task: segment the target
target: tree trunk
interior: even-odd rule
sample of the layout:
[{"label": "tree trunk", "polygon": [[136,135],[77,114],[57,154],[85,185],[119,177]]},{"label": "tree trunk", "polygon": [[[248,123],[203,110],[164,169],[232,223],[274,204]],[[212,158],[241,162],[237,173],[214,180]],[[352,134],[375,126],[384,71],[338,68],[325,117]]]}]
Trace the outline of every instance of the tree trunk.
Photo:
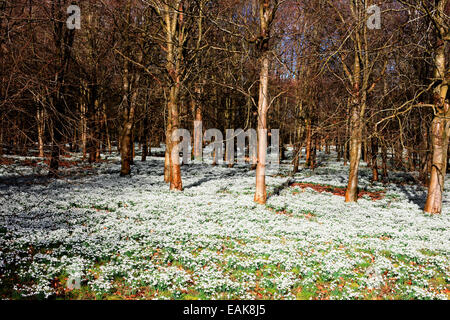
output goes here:
[{"label": "tree trunk", "polygon": [[441,81],[434,91],[434,102],[437,112],[432,123],[431,134],[431,139],[433,148],[431,173],[426,204],[424,209],[425,213],[438,214],[442,212],[442,203],[447,162],[447,155],[450,133],[450,104],[448,103],[447,96],[449,83],[448,82],[449,78],[446,74],[446,45],[448,41],[444,36],[450,36],[450,30],[444,28],[444,7],[447,2],[441,0],[437,5],[437,18],[440,25],[438,32],[439,36],[435,51],[434,63],[435,67],[434,74],[434,78]]},{"label": "tree trunk", "polygon": [[149,131],[148,128],[148,117],[147,110],[148,112],[147,104],[146,104],[144,117],[143,121],[142,136],[142,142],[141,140],[142,146],[142,152],[141,161],[145,162],[147,159],[149,146],[148,139],[148,135]]},{"label": "tree trunk", "polygon": [[[202,128],[202,109],[200,104],[194,100],[193,101],[194,123],[194,142],[193,155],[195,160],[197,161],[201,161],[202,159],[202,137],[203,133]],[[200,88],[200,87],[196,87],[195,91],[199,96],[202,92]]]},{"label": "tree trunk", "polygon": [[431,174],[428,191],[428,195],[424,211],[430,213],[441,213],[442,209],[442,200],[444,187],[444,183],[447,163],[447,158],[448,140],[450,133],[450,122],[443,118],[437,117],[433,120],[432,127],[432,136],[433,150]]},{"label": "tree trunk", "polygon": [[300,126],[298,126],[297,131],[295,137],[296,141],[295,142],[294,154],[293,165],[293,174],[297,173],[299,169],[299,162],[301,154],[302,142],[301,143],[302,137],[302,130]]},{"label": "tree trunk", "polygon": [[265,178],[266,157],[267,151],[267,124],[268,98],[268,87],[269,65],[269,58],[267,54],[262,57],[262,62],[260,74],[260,81],[258,107],[258,155],[256,171],[256,189],[254,199],[255,202],[262,204],[266,204],[267,196]]},{"label": "tree trunk", "polygon": [[170,167],[170,154],[169,147],[171,140],[171,135],[172,131],[171,126],[172,121],[171,118],[171,111],[172,110],[168,109],[168,114],[166,126],[166,136],[165,143],[166,141],[165,151],[164,172],[164,180],[166,183],[170,183],[171,179],[170,172],[171,172]]},{"label": "tree trunk", "polygon": [[358,175],[359,165],[361,157],[361,144],[362,140],[361,123],[360,112],[357,104],[352,107],[351,124],[350,151],[350,168],[348,184],[345,196],[345,202],[356,202],[358,198]]},{"label": "tree trunk", "polygon": [[383,142],[382,149],[382,174],[384,179],[386,179],[388,178],[388,174],[387,161],[388,163],[387,156],[387,149],[386,144],[387,143]]},{"label": "tree trunk", "polygon": [[92,163],[96,161],[97,147],[98,139],[97,132],[97,127],[98,123],[97,122],[96,115],[98,107],[98,100],[96,94],[97,91],[96,88],[92,88],[90,95],[92,100],[89,104],[88,111],[88,123],[89,135],[87,151],[89,155],[89,163]]},{"label": "tree trunk", "polygon": [[[57,18],[53,23],[54,35],[58,53],[57,56],[57,71],[55,77],[55,90],[52,99],[54,110],[52,113],[52,124],[50,129],[52,138],[52,149],[48,177],[56,177],[58,174],[60,154],[62,149],[62,130],[64,126],[63,119],[66,110],[65,105],[65,95],[67,88],[64,84],[69,65],[71,53],[71,49],[74,41],[74,31],[64,28],[64,23]],[[60,17],[61,12],[58,13],[52,12],[56,17]]]},{"label": "tree trunk", "polygon": [[37,111],[37,115],[38,135],[38,141],[39,157],[43,158],[44,156],[44,143],[45,123],[45,112],[43,108],[39,106],[38,105]]},{"label": "tree trunk", "polygon": [[86,107],[83,102],[80,105],[80,124],[81,142],[81,146],[83,155],[83,159],[85,159],[87,154],[87,130],[86,111]]},{"label": "tree trunk", "polygon": [[379,181],[378,168],[378,163],[377,159],[379,147],[378,144],[378,139],[375,137],[373,137],[371,143],[371,155],[372,175],[372,181],[377,182]]},{"label": "tree trunk", "polygon": [[312,141],[312,135],[311,120],[309,119],[307,119],[306,124],[306,152],[305,150],[306,154],[305,168],[307,168],[311,165],[311,161]]},{"label": "tree trunk", "polygon": [[[169,156],[170,172],[170,190],[182,190],[181,169],[179,159],[179,139],[174,140],[170,137],[169,148],[168,152]],[[171,114],[171,128],[170,135],[174,132],[179,128],[179,114],[177,102],[178,102],[178,90],[180,89],[175,86],[171,88],[168,106]]]},{"label": "tree trunk", "polygon": [[[121,136],[121,167],[120,176],[126,176],[131,174],[131,166],[134,154],[133,149],[134,149],[133,132],[135,119],[136,105],[138,94],[138,86],[140,79],[140,73],[137,72],[133,77],[130,77],[129,68],[129,63],[126,59],[124,62],[123,87],[123,104],[124,108],[123,115],[123,126]],[[138,56],[138,62],[142,62],[143,55],[141,51]],[[130,78],[134,82],[131,84]]]}]

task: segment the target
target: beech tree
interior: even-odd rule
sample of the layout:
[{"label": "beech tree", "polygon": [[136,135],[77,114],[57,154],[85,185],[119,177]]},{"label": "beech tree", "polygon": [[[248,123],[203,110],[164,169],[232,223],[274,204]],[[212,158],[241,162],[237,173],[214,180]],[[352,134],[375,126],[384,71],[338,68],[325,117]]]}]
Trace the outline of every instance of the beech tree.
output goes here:
[{"label": "beech tree", "polygon": [[256,41],[258,49],[260,53],[260,80],[259,87],[258,110],[258,128],[257,132],[258,136],[256,177],[256,189],[254,198],[255,202],[263,204],[266,202],[267,198],[265,179],[267,144],[267,116],[269,105],[269,93],[268,89],[269,81],[270,53],[270,35],[273,21],[274,21],[279,2],[278,0],[259,0],[259,35]]},{"label": "beech tree", "polygon": [[432,102],[429,106],[433,108],[434,116],[431,126],[431,139],[432,147],[431,170],[431,175],[428,188],[428,195],[424,211],[428,213],[441,213],[442,209],[442,198],[444,187],[444,181],[446,172],[449,140],[450,134],[450,108],[448,95],[448,91],[450,73],[447,69],[448,63],[447,47],[450,40],[450,1],[446,0],[428,1],[423,1],[401,1],[400,2],[421,13],[431,20],[435,39],[435,43],[433,55],[433,83]]}]

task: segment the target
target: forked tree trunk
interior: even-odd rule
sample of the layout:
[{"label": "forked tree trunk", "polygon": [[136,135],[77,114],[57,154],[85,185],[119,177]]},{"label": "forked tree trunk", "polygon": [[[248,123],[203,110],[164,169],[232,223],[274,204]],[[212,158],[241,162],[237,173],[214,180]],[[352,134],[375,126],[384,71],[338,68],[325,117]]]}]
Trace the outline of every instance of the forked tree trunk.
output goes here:
[{"label": "forked tree trunk", "polygon": [[167,103],[168,116],[166,126],[166,148],[164,172],[164,180],[170,183],[170,190],[182,190],[182,186],[181,171],[179,157],[179,138],[172,142],[172,134],[180,127],[179,102],[179,93],[183,76],[183,48],[186,38],[185,18],[184,11],[186,3],[183,1],[169,1],[164,3],[164,12],[161,16],[164,27],[166,46],[166,69],[171,81]]}]

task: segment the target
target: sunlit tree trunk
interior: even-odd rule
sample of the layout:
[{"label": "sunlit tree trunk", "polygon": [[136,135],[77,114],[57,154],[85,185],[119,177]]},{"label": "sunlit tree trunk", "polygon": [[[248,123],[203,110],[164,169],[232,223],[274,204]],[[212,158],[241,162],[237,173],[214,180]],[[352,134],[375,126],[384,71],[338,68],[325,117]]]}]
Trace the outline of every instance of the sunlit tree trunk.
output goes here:
[{"label": "sunlit tree trunk", "polygon": [[446,74],[446,67],[447,63],[446,58],[446,45],[450,39],[450,30],[444,27],[444,22],[445,16],[444,12],[447,0],[440,0],[437,5],[437,15],[435,19],[437,26],[438,42],[436,46],[434,58],[435,71],[433,77],[441,83],[435,88],[434,95],[434,104],[436,112],[431,128],[431,139],[433,150],[430,180],[426,204],[424,210],[426,213],[437,214],[441,213],[445,178],[447,162],[447,155],[450,133],[450,106],[447,97],[449,82],[449,78]]},{"label": "sunlit tree trunk", "polygon": [[255,202],[262,204],[266,203],[267,195],[265,179],[267,148],[267,116],[269,105],[268,89],[269,81],[269,67],[270,65],[269,50],[270,30],[273,19],[274,20],[278,5],[278,0],[259,0],[259,6],[260,34],[258,40],[259,50],[261,54],[260,76],[258,106],[258,137],[257,156],[256,179],[256,187],[254,199]]},{"label": "sunlit tree trunk", "polygon": [[[181,167],[180,168],[179,151],[178,145],[179,143],[179,139],[173,140],[171,137],[169,144],[168,155],[169,153],[170,173],[170,190],[182,190]],[[168,110],[170,108],[171,118],[171,134],[179,128],[179,122],[178,99],[178,90],[180,89],[175,86],[171,88],[170,98],[169,96]]]},{"label": "sunlit tree trunk", "polygon": [[256,188],[254,201],[261,204],[265,203],[267,199],[267,196],[265,180],[265,176],[267,148],[267,122],[268,100],[268,85],[269,63],[269,58],[266,54],[262,59],[262,63],[261,67],[260,76],[259,101],[258,106],[258,145],[256,175]]},{"label": "sunlit tree trunk", "polygon": [[351,123],[350,151],[350,169],[347,190],[346,189],[345,200],[347,202],[356,202],[358,197],[358,177],[359,165],[361,157],[361,141],[362,137],[361,124],[360,112],[358,107],[355,104],[352,108]]},{"label": "sunlit tree trunk", "polygon": [[174,0],[162,3],[158,6],[154,7],[159,13],[164,30],[166,59],[166,70],[169,77],[168,97],[166,102],[168,115],[166,125],[166,147],[164,171],[164,180],[170,183],[170,190],[182,190],[181,170],[180,165],[178,148],[179,138],[174,141],[172,135],[179,127],[180,123],[179,106],[179,94],[183,73],[182,69],[183,61],[183,47],[186,40],[185,18],[184,14],[185,4],[183,0]]}]

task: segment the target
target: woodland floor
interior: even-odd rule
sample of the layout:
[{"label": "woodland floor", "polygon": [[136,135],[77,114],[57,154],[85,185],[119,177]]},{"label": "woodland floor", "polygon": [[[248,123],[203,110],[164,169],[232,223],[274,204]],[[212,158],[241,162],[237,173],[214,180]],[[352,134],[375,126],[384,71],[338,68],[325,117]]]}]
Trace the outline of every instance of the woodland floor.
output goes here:
[{"label": "woodland floor", "polygon": [[[13,156],[0,158],[0,299],[34,298],[81,299],[448,299],[450,295],[450,178],[448,174],[443,214],[439,215],[425,215],[422,210],[426,197],[426,188],[417,185],[412,174],[391,171],[389,183],[370,183],[370,171],[363,163],[360,175],[361,199],[355,204],[345,204],[342,195],[347,179],[348,167],[335,160],[336,154],[319,155],[319,166],[315,171],[303,170],[290,178],[288,161],[282,167],[280,175],[266,177],[270,195],[266,206],[253,203],[255,173],[246,166],[226,167],[195,164],[182,167],[184,192],[170,192],[163,180],[163,157],[150,157],[146,163],[136,159],[132,177],[119,178],[120,158],[109,155],[107,160],[91,166],[81,161],[79,153],[68,156],[63,164],[64,177],[52,181],[44,177],[48,166],[38,158]],[[81,288],[71,290],[66,286],[69,279],[80,279]]]}]

